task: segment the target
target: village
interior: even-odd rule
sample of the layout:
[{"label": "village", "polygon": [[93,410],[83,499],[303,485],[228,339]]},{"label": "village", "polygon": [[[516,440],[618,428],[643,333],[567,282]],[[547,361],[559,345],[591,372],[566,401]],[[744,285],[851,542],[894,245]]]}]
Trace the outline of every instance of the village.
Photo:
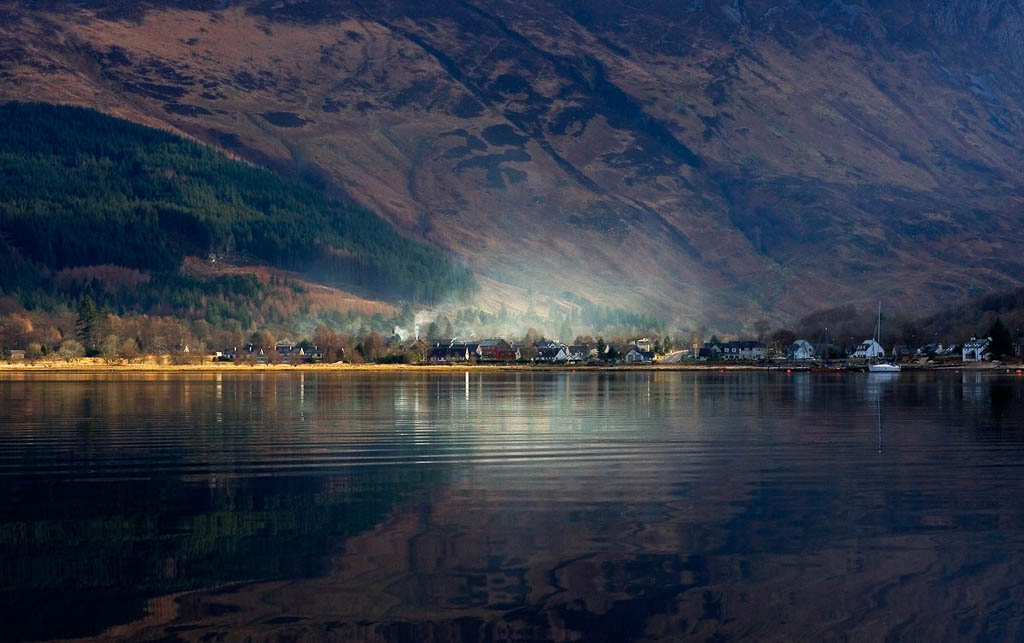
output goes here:
[{"label": "village", "polygon": [[[863,370],[879,362],[910,368],[931,368],[972,364],[976,367],[1020,361],[1024,359],[1024,335],[1017,331],[1016,337],[1001,323],[992,324],[987,337],[972,336],[959,343],[932,343],[916,346],[898,342],[884,347],[878,333],[861,341],[848,333],[841,339],[824,332],[821,336],[800,338],[790,330],[767,331],[762,323],[758,338],[720,339],[714,334],[705,340],[697,334],[671,336],[664,334],[604,337],[578,334],[572,342],[547,339],[532,327],[516,341],[500,337],[436,337],[437,323],[423,336],[416,325],[406,329],[395,327],[390,334],[371,331],[348,334],[320,324],[306,339],[277,338],[264,329],[247,337],[235,332],[232,346],[218,348],[218,337],[212,334],[200,341],[178,322],[160,324],[155,318],[149,333],[143,328],[133,329],[147,340],[136,340],[100,333],[81,333],[83,341],[65,340],[59,344],[30,343],[24,348],[5,348],[0,357],[7,365],[40,366],[132,366],[273,365],[426,366],[607,367],[699,369],[718,364],[732,368],[783,368],[803,370]],[[122,336],[132,330],[121,329]]]},{"label": "village", "polygon": [[[566,343],[542,338],[527,342],[512,343],[500,337],[477,340],[411,338],[404,340],[396,334],[385,342],[382,353],[374,361],[385,364],[392,363],[443,365],[512,365],[629,366],[714,363],[726,363],[764,366],[771,365],[861,370],[871,361],[882,360],[920,366],[991,362],[998,357],[1007,362],[1024,357],[1024,337],[1014,340],[1010,351],[996,356],[992,338],[971,338],[961,344],[930,344],[914,348],[899,344],[887,350],[875,339],[867,339],[845,354],[831,344],[816,346],[808,339],[798,339],[784,347],[755,340],[722,341],[715,338],[702,343],[696,343],[684,350],[665,350],[662,340],[643,337],[626,342],[607,343],[603,339],[577,338],[577,343]],[[297,343],[282,341],[270,346],[250,344],[217,352],[210,356],[213,361],[246,364],[322,364],[328,359],[325,351],[308,341]],[[348,361],[342,351],[335,356],[340,363]]]}]

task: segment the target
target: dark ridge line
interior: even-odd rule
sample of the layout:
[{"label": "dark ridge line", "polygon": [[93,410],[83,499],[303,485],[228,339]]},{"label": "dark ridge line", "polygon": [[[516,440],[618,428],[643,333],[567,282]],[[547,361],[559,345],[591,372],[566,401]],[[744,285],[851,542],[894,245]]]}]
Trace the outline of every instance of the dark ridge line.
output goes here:
[{"label": "dark ridge line", "polygon": [[654,218],[657,223],[662,227],[679,248],[683,250],[694,260],[700,262],[703,258],[699,251],[693,244],[685,233],[674,225],[663,215],[648,205],[629,197],[623,197],[636,207]]},{"label": "dark ridge line", "polygon": [[[701,167],[702,163],[698,155],[681,142],[671,133],[666,125],[646,112],[635,98],[607,79],[604,66],[597,60],[588,56],[586,61],[595,67],[597,74],[592,86],[598,94],[612,97],[612,104],[620,107],[619,111],[625,119],[633,124],[637,131],[650,137],[670,151],[685,164],[695,168]],[[469,11],[494,24],[497,29],[508,37],[528,47],[531,51],[552,63],[558,70],[583,86],[591,85],[567,58],[554,55],[534,45],[529,39],[509,27],[500,19],[471,4],[466,0],[457,0]],[[606,105],[610,101],[604,100],[601,105]],[[608,109],[602,112],[608,117]]]},{"label": "dark ridge line", "polygon": [[555,151],[550,143],[537,128],[531,127],[518,116],[497,107],[477,85],[463,73],[455,61],[417,35],[387,21],[373,20],[417,45],[436,59],[450,76],[461,84],[486,106],[500,114],[522,131],[532,134],[534,140],[562,169],[582,186],[597,194],[604,194],[606,191],[589,178],[578,168]]}]

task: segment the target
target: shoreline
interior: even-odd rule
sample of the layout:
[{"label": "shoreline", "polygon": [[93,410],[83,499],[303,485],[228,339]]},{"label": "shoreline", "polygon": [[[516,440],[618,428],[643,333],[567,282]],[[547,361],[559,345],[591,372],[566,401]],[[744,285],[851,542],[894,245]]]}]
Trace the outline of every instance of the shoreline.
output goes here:
[{"label": "shoreline", "polygon": [[[603,366],[585,365],[489,364],[367,364],[238,364],[217,362],[183,365],[151,363],[131,364],[126,363],[112,364],[82,360],[74,362],[38,362],[34,364],[0,363],[0,373],[37,373],[50,372],[73,373],[135,373],[158,372],[205,373],[235,373],[258,372],[262,373],[317,372],[340,373],[404,373],[423,372],[428,373],[501,372],[666,372],[727,372],[856,373],[865,371],[858,368],[829,368],[800,365],[774,365],[707,363],[685,363],[628,365],[622,364]],[[1015,372],[1021,365],[979,363],[969,364],[904,365],[903,372],[939,371],[952,371]]]}]

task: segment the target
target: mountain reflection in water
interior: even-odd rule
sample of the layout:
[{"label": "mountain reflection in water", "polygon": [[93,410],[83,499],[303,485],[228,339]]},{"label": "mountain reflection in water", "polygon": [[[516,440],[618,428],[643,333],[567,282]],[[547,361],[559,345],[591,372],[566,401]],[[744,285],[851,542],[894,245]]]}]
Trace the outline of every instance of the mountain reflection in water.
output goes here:
[{"label": "mountain reflection in water", "polygon": [[751,373],[461,373],[395,375],[245,372],[226,374],[0,374],[0,486],[6,498],[0,509],[0,639],[96,636],[104,639],[477,641],[538,640],[881,640],[1015,640],[1023,637],[1024,505],[1018,501],[1024,469],[1024,379],[1002,374],[904,373],[897,376]]}]

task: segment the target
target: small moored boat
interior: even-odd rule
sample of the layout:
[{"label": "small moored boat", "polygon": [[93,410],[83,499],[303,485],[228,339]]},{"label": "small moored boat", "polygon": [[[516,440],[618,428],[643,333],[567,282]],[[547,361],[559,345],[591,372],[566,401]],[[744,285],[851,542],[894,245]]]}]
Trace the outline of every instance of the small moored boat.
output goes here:
[{"label": "small moored boat", "polygon": [[888,362],[882,362],[874,364],[870,364],[868,368],[870,373],[895,373],[901,371],[901,366]]},{"label": "small moored boat", "polygon": [[[897,373],[901,371],[901,367],[890,361],[883,361],[885,362],[870,363],[868,367],[869,373]],[[874,341],[877,343],[880,338],[881,301],[879,301],[878,314],[876,325]]]}]

